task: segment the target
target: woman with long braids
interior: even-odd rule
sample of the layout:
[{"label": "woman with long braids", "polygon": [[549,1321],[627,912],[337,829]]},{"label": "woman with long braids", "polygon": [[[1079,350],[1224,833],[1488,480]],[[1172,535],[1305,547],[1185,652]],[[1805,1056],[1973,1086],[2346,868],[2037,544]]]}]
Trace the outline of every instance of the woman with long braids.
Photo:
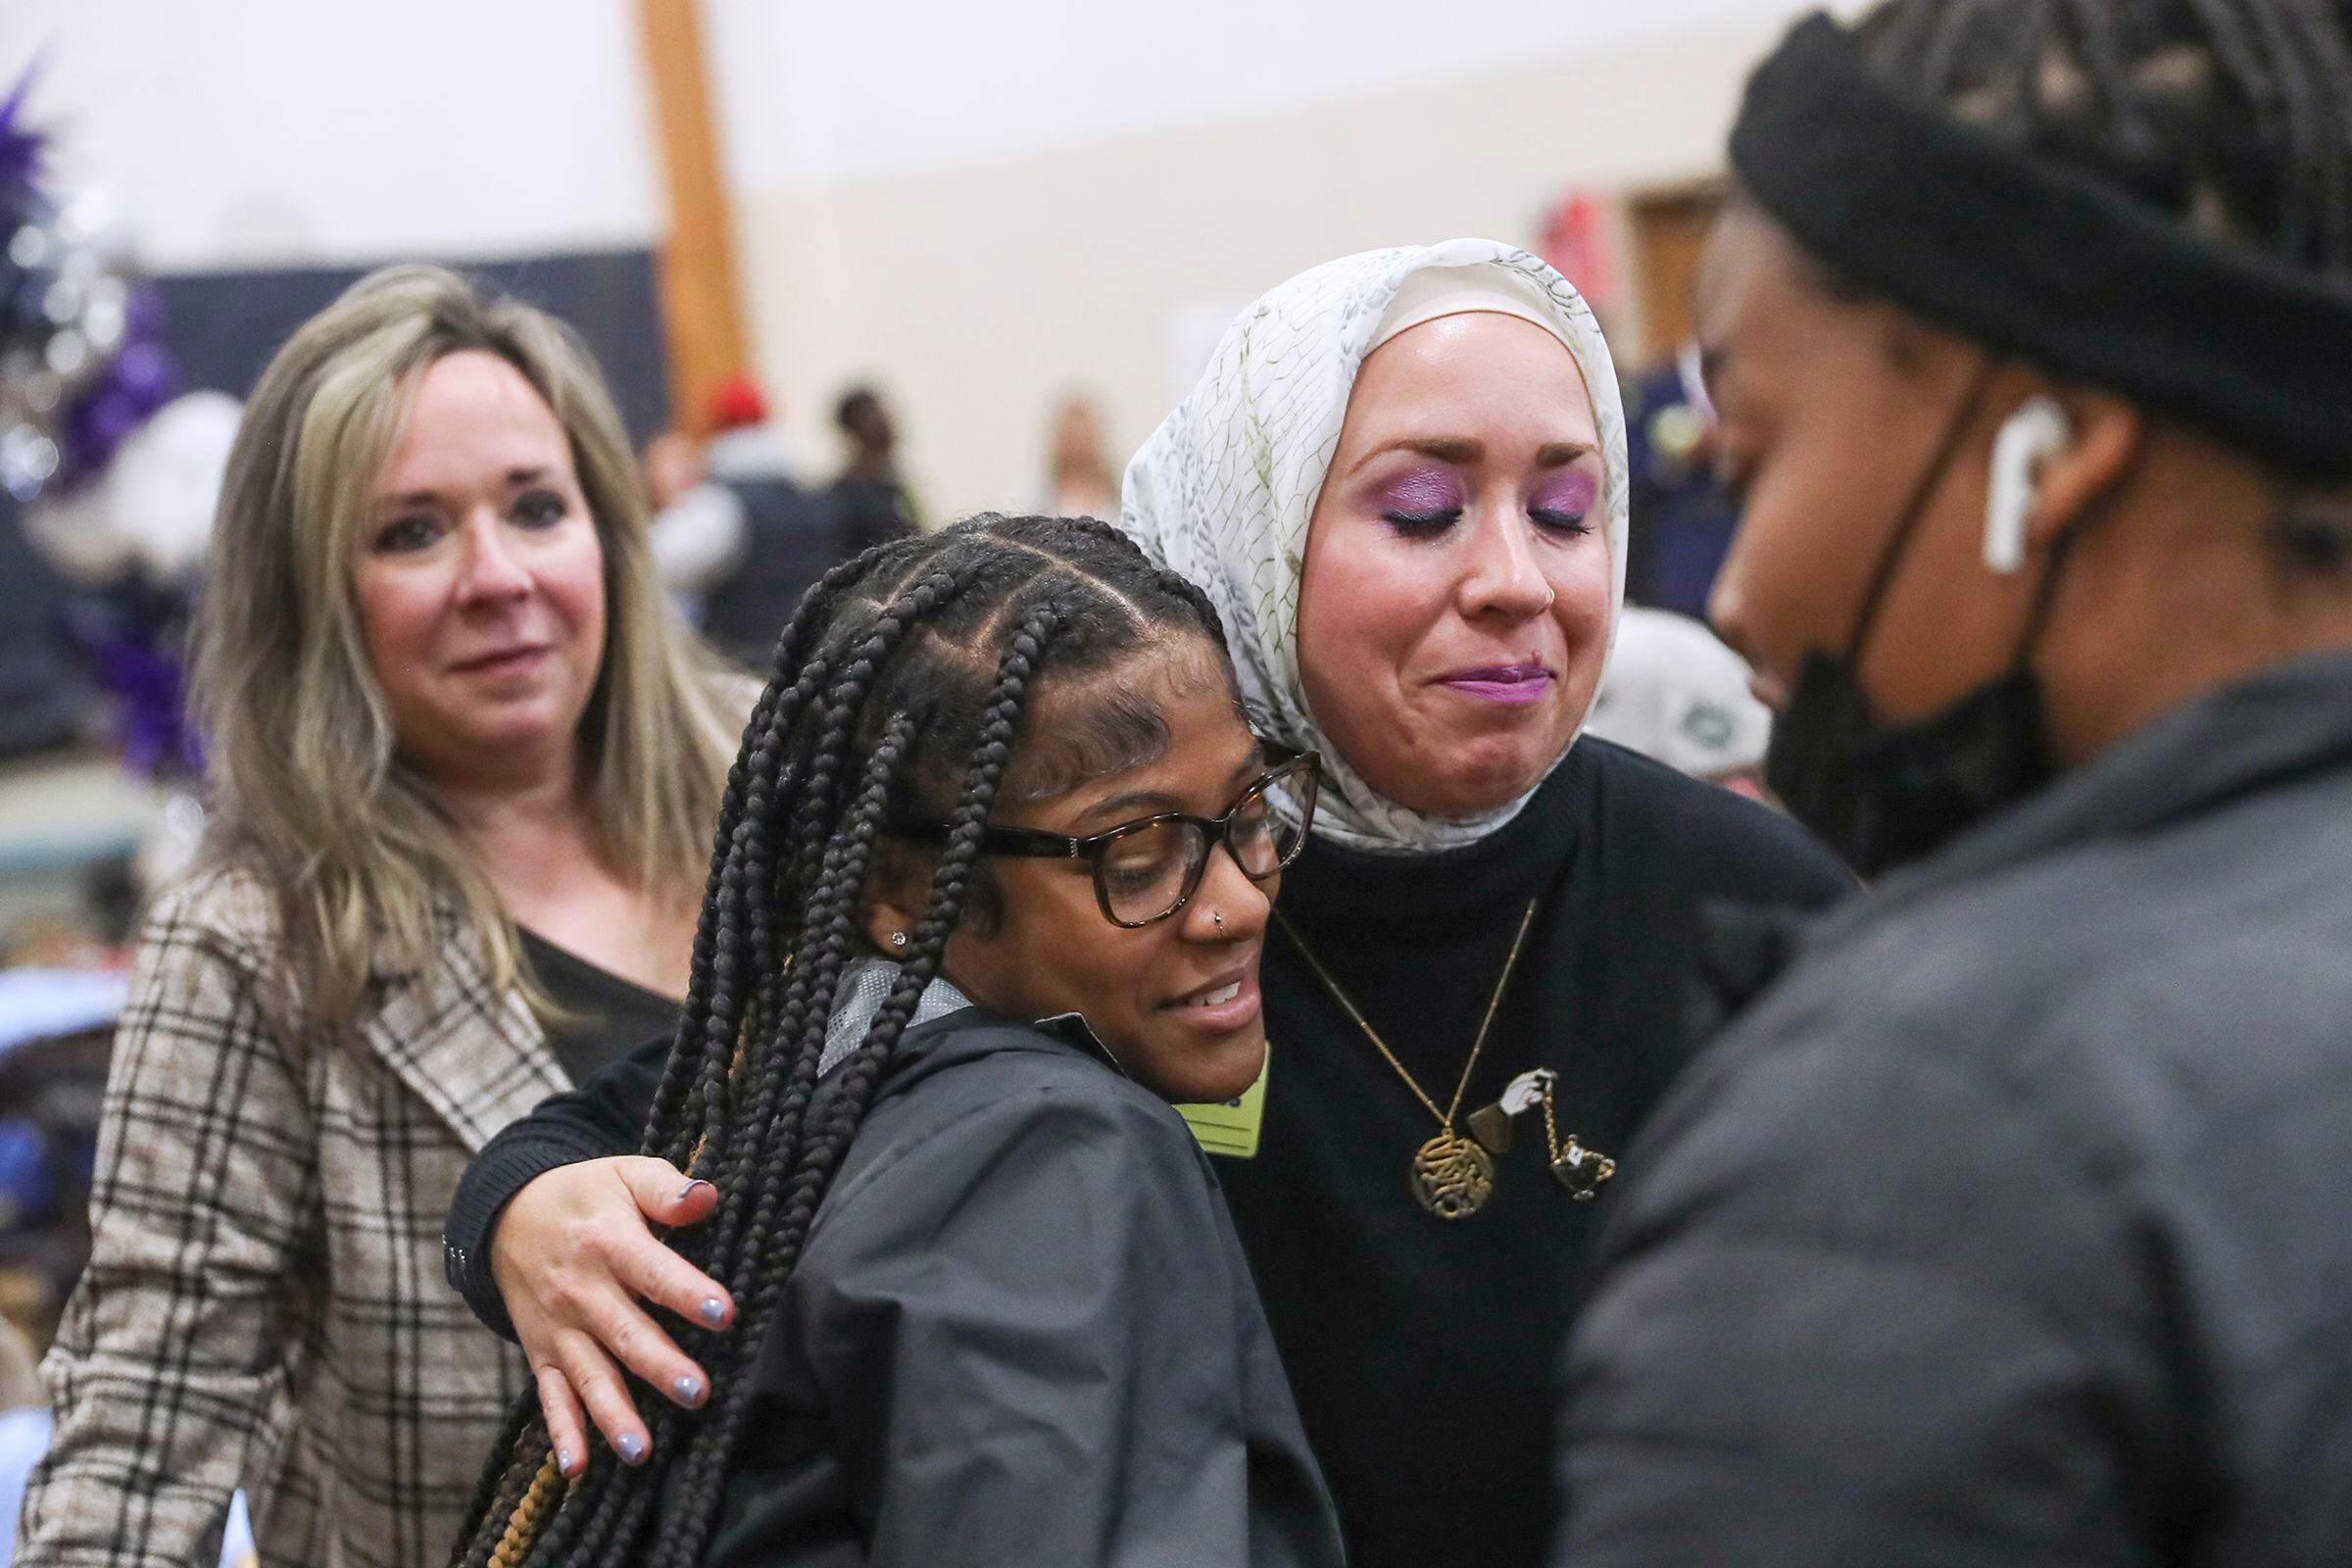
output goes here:
[{"label": "woman with long braids", "polygon": [[1570,1364],[1564,1566],[2182,1564],[2310,1568],[2352,1562],[2352,30],[2321,0],[1896,0],[1848,29],[1819,16],[1798,25],[1751,79],[1731,150],[1745,194],[1713,236],[1697,298],[1722,450],[1747,505],[1713,609],[1787,702],[1767,770],[1785,800],[1884,880],[1875,900],[1799,936],[1795,960],[1665,1103],[1641,1151]]},{"label": "woman with long braids", "polygon": [[[1818,907],[1853,888],[1831,856],[1785,817],[1582,733],[1613,638],[1628,534],[1625,436],[1609,352],[1584,300],[1542,259],[1497,242],[1468,239],[1343,257],[1281,283],[1235,319],[1199,386],[1148,441],[1128,469],[1122,527],[1168,568],[1200,585],[1228,628],[1244,696],[1269,739],[1325,759],[1315,850],[1293,871],[1264,961],[1270,1064],[1261,1092],[1202,1128],[1356,1568],[1464,1561],[1531,1568],[1553,1525],[1547,1470],[1557,1401],[1549,1382],[1630,1139],[1690,1054],[1717,933],[1753,926],[1740,910]],[[647,1232],[693,1216],[674,1170],[653,1161],[542,1177],[499,1220],[490,1252],[522,1340],[540,1364],[567,1367],[609,1442],[645,1442],[613,1361],[675,1399],[700,1389],[703,1371],[636,1301],[725,1321],[727,1295]],[[555,1409],[571,1392],[543,1378]]]},{"label": "woman with long braids", "polygon": [[[823,580],[789,628],[729,785],[680,1033],[506,1135],[476,1167],[452,1218],[452,1274],[487,1309],[497,1301],[462,1246],[484,1191],[511,1190],[518,1172],[635,1144],[635,1111],[652,1099],[643,1162],[710,1186],[710,1217],[675,1238],[736,1311],[732,1334],[700,1336],[711,1391],[693,1413],[657,1403],[635,1443],[591,1452],[555,1399],[518,1417],[459,1557],[465,1564],[1164,1563],[1338,1565],[1337,1528],[1207,1159],[1168,1102],[1228,1102],[1259,1078],[1266,1045],[1256,974],[1274,890],[1314,815],[1315,759],[1271,759],[1243,720],[1219,622],[1203,597],[1101,522],[988,517],[874,549]],[[612,1181],[609,1158],[538,1178]],[[577,1115],[603,1104],[602,1148]]]}]

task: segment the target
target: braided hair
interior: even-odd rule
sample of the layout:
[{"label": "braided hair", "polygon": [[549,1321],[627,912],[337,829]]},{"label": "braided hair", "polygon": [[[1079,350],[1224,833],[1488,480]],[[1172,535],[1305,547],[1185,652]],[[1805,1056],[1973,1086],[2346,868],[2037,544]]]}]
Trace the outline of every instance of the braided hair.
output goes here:
[{"label": "braided hair", "polygon": [[2207,237],[2259,250],[2296,267],[2352,279],[2352,52],[2343,16],[2325,0],[1890,0],[1861,24],[1865,52],[1884,78],[2029,154],[2072,167],[2169,214]]},{"label": "braided hair", "polygon": [[[2062,164],[2133,197],[2208,239],[2249,248],[2296,268],[2352,284],[2352,0],[1888,0],[1861,24],[1862,46],[1882,79],[2035,158]],[[2352,494],[2281,479],[2270,539],[2284,566],[2335,576],[2352,574]]]},{"label": "braided hair", "polygon": [[[670,1243],[730,1291],[741,1309],[732,1335],[688,1334],[719,1394],[698,1413],[640,1396],[654,1444],[643,1466],[623,1466],[598,1446],[578,1480],[558,1473],[534,1398],[518,1403],[478,1491],[455,1562],[466,1568],[550,1563],[685,1568],[700,1561],[746,1411],[755,1361],[826,1190],[953,932],[994,900],[979,854],[983,827],[1007,779],[1040,681],[1116,674],[1138,657],[1204,648],[1231,681],[1223,632],[1206,596],[1106,524],[1089,519],[979,515],[937,534],[891,540],[836,569],[811,589],[782,638],[724,792],[684,1012],[641,1147],[717,1186],[714,1213]],[[903,818],[951,824],[898,976],[859,1044],[816,1097],[819,1067],[844,967],[861,953],[857,923],[879,835]],[[1111,705],[1115,722],[1134,724],[1132,690]]]}]

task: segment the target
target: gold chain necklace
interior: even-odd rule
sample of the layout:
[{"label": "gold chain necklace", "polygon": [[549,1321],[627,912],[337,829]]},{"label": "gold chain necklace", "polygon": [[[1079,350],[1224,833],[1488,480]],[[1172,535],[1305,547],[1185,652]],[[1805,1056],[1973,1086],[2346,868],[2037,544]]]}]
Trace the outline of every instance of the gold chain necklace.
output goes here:
[{"label": "gold chain necklace", "polygon": [[1500,1101],[1469,1115],[1466,1122],[1473,1136],[1490,1153],[1500,1156],[1511,1147],[1513,1117],[1540,1103],[1549,1169],[1575,1201],[1588,1203],[1598,1198],[1601,1187],[1615,1176],[1617,1163],[1613,1158],[1583,1144],[1579,1135],[1571,1130],[1563,1144],[1555,1117],[1555,1087],[1559,1075],[1551,1068],[1538,1067],[1521,1074],[1506,1087]]},{"label": "gold chain necklace", "polygon": [[1511,977],[1541,900],[1539,895],[1526,909],[1448,1106],[1442,1111],[1303,942],[1278,907],[1274,915],[1282,930],[1337,1003],[1372,1042],[1389,1064],[1440,1123],[1440,1133],[1417,1150],[1409,1172],[1413,1194],[1425,1211],[1444,1219],[1460,1219],[1477,1211],[1492,1196],[1495,1171],[1494,1159],[1475,1140],[1457,1135],[1453,1125],[1486,1040]]}]

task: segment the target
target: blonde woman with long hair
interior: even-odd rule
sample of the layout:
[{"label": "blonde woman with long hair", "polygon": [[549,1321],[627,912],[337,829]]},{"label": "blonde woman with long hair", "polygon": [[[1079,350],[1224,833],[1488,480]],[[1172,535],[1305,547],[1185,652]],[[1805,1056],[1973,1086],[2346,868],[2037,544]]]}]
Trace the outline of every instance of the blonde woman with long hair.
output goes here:
[{"label": "blonde woman with long hair", "polygon": [[152,909],[118,1040],[92,1200],[94,1253],[46,1364],[58,1426],[24,1504],[19,1563],[185,1566],[214,1549],[234,1490],[247,1489],[265,1562],[407,1567],[444,1557],[503,1414],[531,1376],[519,1352],[480,1327],[443,1281],[442,1218],[468,1156],[505,1124],[670,1020],[689,980],[704,866],[744,701],[669,612],[654,578],[628,443],[592,361],[565,327],[435,269],[395,268],[368,277],[293,335],[257,385],[227,471],[203,607],[195,690],[211,747],[215,825],[203,864]]}]

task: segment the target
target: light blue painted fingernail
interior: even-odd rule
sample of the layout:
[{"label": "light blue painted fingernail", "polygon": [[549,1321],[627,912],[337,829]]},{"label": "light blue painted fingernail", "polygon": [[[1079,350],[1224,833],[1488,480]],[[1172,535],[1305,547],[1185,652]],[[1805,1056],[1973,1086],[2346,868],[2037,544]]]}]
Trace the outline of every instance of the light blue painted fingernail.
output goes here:
[{"label": "light blue painted fingernail", "polygon": [[685,1405],[692,1406],[698,1404],[703,1396],[704,1386],[700,1378],[689,1375],[681,1375],[673,1381],[672,1389],[678,1400]]},{"label": "light blue painted fingernail", "polygon": [[624,1461],[633,1465],[642,1461],[646,1450],[645,1439],[634,1433],[624,1433],[615,1440],[614,1446]]},{"label": "light blue painted fingernail", "polygon": [[574,1466],[574,1458],[572,1452],[567,1448],[560,1448],[557,1453],[557,1461],[560,1472],[567,1476],[572,1473]]},{"label": "light blue painted fingernail", "polygon": [[706,1298],[699,1307],[699,1315],[709,1326],[717,1327],[722,1323],[725,1315],[725,1306],[719,1298]]}]

